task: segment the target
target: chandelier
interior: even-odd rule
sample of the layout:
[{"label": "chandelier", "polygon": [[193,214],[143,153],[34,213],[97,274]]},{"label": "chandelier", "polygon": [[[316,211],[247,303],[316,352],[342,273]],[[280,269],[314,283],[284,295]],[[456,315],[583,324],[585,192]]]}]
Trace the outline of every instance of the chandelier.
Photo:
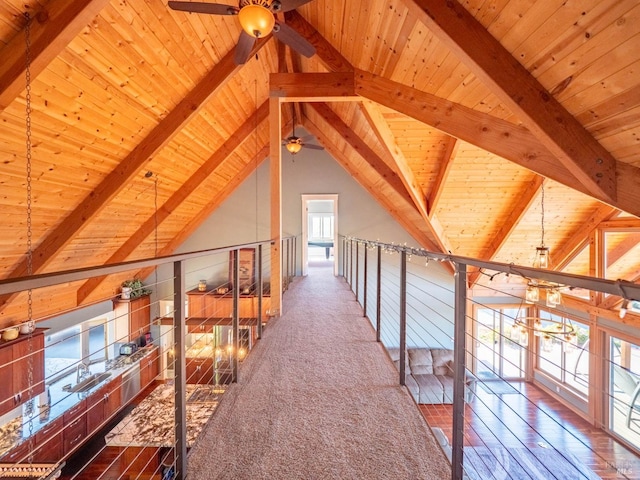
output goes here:
[{"label": "chandelier", "polygon": [[[540,290],[545,292],[546,305],[553,308],[559,305],[561,301],[560,285],[540,280],[528,280],[527,287],[525,293],[525,301],[530,304],[537,303],[540,299]],[[547,269],[551,267],[550,251],[549,247],[545,246],[544,241],[545,230],[544,226],[545,216],[545,198],[544,179],[541,185],[541,239],[540,246],[536,247],[535,255],[533,265],[534,268]]]},{"label": "chandelier", "polygon": [[577,343],[577,330],[571,321],[567,319],[569,323],[560,322],[550,318],[544,320],[545,326],[539,317],[519,316],[514,321],[510,335],[511,340],[516,342],[526,348],[529,344],[529,333],[532,332],[535,337],[540,337],[542,341],[542,347],[544,351],[550,351],[553,346],[553,341],[557,340],[565,342],[565,348],[569,351],[573,350]]}]

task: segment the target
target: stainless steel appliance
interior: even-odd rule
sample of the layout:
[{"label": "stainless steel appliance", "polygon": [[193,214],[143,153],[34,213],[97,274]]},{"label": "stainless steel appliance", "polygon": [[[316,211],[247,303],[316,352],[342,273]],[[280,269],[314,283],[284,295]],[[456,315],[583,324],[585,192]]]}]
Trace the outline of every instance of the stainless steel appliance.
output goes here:
[{"label": "stainless steel appliance", "polygon": [[139,392],[141,388],[140,379],[140,363],[136,362],[130,369],[123,373],[122,378],[121,403],[123,406],[136,396]]}]

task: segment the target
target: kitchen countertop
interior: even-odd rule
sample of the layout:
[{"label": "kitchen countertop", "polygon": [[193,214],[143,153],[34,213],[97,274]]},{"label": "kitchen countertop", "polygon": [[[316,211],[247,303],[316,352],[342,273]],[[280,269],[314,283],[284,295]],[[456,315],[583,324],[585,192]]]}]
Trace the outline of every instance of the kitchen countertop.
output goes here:
[{"label": "kitchen countertop", "polygon": [[[112,374],[104,381],[85,391],[75,393],[66,391],[62,388],[66,385],[76,383],[76,373],[74,372],[49,385],[50,405],[37,405],[38,397],[25,403],[23,409],[23,414],[0,427],[0,456],[18,445],[54,420],[63,415],[67,411],[99,389],[117,378],[131,368],[142,358],[152,351],[156,346],[152,346],[139,350],[140,354],[136,355],[136,359],[130,363],[122,363],[106,370]],[[105,363],[91,365],[91,373],[102,373],[105,369]]]},{"label": "kitchen countertop", "polygon": [[[174,386],[170,384],[165,384],[159,386],[124,418],[105,438],[107,446],[133,447],[162,446],[171,447],[174,443]],[[224,391],[223,387],[216,387],[201,385],[187,385],[186,395],[188,400],[195,397],[196,401],[187,401],[186,407],[187,425],[187,446],[191,447],[219,403],[218,398]]]}]

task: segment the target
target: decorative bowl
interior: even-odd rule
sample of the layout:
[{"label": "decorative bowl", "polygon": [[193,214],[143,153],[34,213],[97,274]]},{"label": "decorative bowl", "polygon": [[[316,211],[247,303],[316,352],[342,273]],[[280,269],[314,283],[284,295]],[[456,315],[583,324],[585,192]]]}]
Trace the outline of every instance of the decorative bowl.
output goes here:
[{"label": "decorative bowl", "polygon": [[19,330],[20,334],[27,335],[31,333],[35,330],[35,322],[31,321],[30,322],[26,322],[20,325]]},{"label": "decorative bowl", "polygon": [[13,340],[17,338],[19,334],[19,328],[15,327],[11,327],[3,331],[2,335],[2,339],[6,341],[8,341]]}]

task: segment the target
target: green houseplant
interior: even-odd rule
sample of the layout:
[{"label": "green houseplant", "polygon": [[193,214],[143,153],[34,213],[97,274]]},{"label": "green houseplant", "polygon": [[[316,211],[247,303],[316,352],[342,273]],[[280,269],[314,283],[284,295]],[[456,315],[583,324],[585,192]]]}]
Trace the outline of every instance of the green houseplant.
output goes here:
[{"label": "green houseplant", "polygon": [[122,299],[132,299],[151,294],[151,289],[147,288],[140,279],[133,279],[122,282],[121,286],[122,290]]}]

